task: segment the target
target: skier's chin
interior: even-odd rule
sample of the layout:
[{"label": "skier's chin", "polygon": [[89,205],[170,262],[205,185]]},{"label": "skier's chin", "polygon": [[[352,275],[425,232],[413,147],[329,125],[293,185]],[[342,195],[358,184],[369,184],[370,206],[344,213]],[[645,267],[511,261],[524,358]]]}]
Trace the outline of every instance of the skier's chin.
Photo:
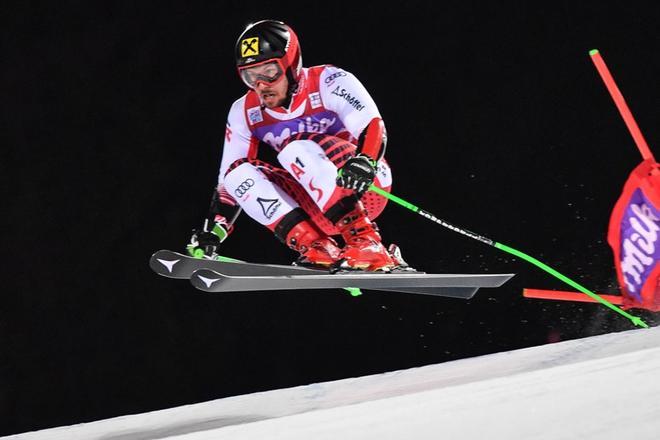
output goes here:
[{"label": "skier's chin", "polygon": [[261,94],[261,98],[264,105],[269,108],[273,108],[281,105],[283,99],[273,92],[266,92]]}]

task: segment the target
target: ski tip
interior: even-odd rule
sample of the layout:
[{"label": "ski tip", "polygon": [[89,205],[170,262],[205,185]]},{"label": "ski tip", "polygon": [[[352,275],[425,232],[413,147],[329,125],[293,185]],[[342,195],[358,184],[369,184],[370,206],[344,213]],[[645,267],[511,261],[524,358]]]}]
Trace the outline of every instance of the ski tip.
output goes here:
[{"label": "ski tip", "polygon": [[589,51],[589,55],[592,56],[593,56],[599,53],[598,49],[593,49]]},{"label": "ski tip", "polygon": [[165,252],[165,250],[161,249],[162,250],[158,250],[153,253],[150,258],[154,258],[159,254],[163,252]]},{"label": "ski tip", "polygon": [[222,276],[216,272],[209,269],[201,269],[194,271],[190,278],[191,284],[196,288],[203,291],[211,292],[214,284],[222,279]]}]

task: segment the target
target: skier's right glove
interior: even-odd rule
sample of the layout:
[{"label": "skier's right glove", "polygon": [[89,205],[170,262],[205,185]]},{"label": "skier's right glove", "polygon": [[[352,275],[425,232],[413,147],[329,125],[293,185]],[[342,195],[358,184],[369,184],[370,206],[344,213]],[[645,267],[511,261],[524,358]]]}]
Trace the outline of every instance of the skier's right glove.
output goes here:
[{"label": "skier's right glove", "polygon": [[188,254],[196,258],[207,258],[211,259],[217,256],[217,250],[219,246],[227,237],[233,229],[233,225],[228,225],[224,217],[217,215],[215,219],[213,229],[207,230],[208,220],[203,229],[194,229],[189,243],[186,247]]},{"label": "skier's right glove", "polygon": [[369,189],[376,176],[377,167],[377,163],[373,160],[365,155],[358,155],[349,159],[339,171],[336,180],[338,186],[354,190],[359,194],[361,194]]}]

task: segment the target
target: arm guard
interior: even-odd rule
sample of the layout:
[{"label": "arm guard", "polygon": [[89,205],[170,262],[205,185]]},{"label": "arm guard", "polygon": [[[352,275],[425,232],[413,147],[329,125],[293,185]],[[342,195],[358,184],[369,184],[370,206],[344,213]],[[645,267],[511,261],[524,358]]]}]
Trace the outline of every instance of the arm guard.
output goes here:
[{"label": "arm guard", "polygon": [[358,140],[358,148],[356,153],[368,156],[370,158],[375,161],[379,161],[384,155],[387,141],[387,137],[384,124],[381,118],[373,118],[361,133]]}]

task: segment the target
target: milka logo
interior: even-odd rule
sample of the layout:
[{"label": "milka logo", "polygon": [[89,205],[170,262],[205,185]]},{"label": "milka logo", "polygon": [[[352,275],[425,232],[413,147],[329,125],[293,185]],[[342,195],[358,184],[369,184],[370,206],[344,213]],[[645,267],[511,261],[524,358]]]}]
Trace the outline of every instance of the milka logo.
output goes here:
[{"label": "milka logo", "polygon": [[[303,119],[297,121],[297,131],[287,127],[283,128],[279,136],[270,131],[263,135],[262,141],[277,149],[290,137],[298,133],[323,133],[327,132],[328,128],[335,124],[338,118],[321,118],[320,121],[316,121],[310,117]],[[294,120],[290,122],[291,127],[295,127],[296,121]]]},{"label": "milka logo", "polygon": [[264,135],[262,140],[273,147],[280,147],[284,141],[288,138],[293,134],[289,128],[284,128],[279,136],[274,135],[272,132],[269,132]]},{"label": "milka logo", "polygon": [[303,133],[325,133],[328,127],[332,126],[336,122],[336,118],[329,119],[327,118],[323,118],[317,122],[313,121],[311,117],[306,117],[304,121],[303,120],[299,121],[298,126],[298,132]]},{"label": "milka logo", "polygon": [[658,232],[660,228],[655,222],[660,220],[645,204],[639,205],[633,204],[630,209],[634,215],[628,219],[632,228],[630,236],[623,241],[622,250],[622,261],[621,266],[627,288],[631,292],[636,292],[641,286],[643,282],[642,275],[649,266],[653,265],[655,260],[656,245],[655,244],[658,239]]}]

